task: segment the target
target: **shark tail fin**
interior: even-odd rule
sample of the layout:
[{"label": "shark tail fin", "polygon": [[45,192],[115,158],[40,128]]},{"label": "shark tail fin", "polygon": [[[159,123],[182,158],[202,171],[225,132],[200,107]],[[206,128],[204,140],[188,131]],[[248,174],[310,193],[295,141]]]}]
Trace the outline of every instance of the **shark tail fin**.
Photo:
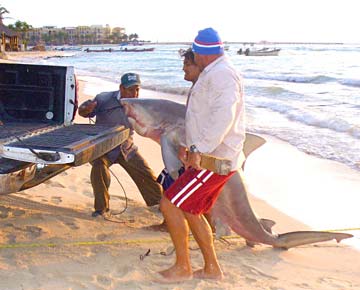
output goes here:
[{"label": "shark tail fin", "polygon": [[337,242],[338,243],[340,243],[343,239],[352,238],[353,236],[352,234],[344,233],[338,233],[340,234],[336,236],[335,239]]}]

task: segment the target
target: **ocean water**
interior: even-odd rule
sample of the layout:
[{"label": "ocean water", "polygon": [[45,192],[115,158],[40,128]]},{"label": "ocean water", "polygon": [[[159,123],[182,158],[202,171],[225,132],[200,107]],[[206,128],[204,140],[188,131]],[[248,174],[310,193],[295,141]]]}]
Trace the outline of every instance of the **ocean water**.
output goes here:
[{"label": "ocean water", "polygon": [[[340,45],[286,45],[278,46],[282,49],[279,56],[251,57],[235,54],[242,45],[233,44],[226,53],[244,78],[248,131],[272,135],[290,143],[306,153],[343,163],[356,170],[360,169],[360,46]],[[100,53],[68,52],[68,57],[40,60],[44,63],[74,66],[78,74],[97,77],[109,81],[119,83],[121,74],[130,71],[140,73],[144,89],[183,95],[184,100],[191,84],[183,80],[182,60],[178,53],[179,48],[186,49],[185,45],[155,45],[155,51],[139,53],[104,52]],[[39,60],[30,59],[26,62],[39,62]]]},{"label": "ocean water", "polygon": [[[271,135],[287,142],[310,155],[339,162],[360,173],[360,45],[285,45],[277,46],[282,49],[279,56],[248,57],[235,53],[242,45],[232,44],[226,54],[232,61],[244,78],[247,116],[247,130],[255,133]],[[104,52],[100,53],[74,52],[67,52],[67,57],[40,59],[26,59],[22,61],[60,65],[70,65],[75,67],[77,74],[99,80],[97,87],[90,87],[92,94],[102,91],[105,83],[113,84],[116,90],[122,74],[129,71],[140,73],[144,88],[171,95],[176,94],[175,101],[185,101],[191,83],[183,81],[182,60],[178,53],[179,49],[186,49],[187,45],[172,45],[155,45],[155,51],[139,53]],[[318,190],[317,202],[326,200],[326,208],[321,209],[321,215],[313,196],[303,196],[303,201],[299,198],[288,198],[262,195],[258,196],[288,214],[317,229],[344,228],[357,228],[360,217],[357,207],[359,199],[355,191],[349,187],[349,192],[339,192],[339,196],[329,197],[324,190]],[[360,249],[360,230],[350,232],[357,237],[349,243]]]}]

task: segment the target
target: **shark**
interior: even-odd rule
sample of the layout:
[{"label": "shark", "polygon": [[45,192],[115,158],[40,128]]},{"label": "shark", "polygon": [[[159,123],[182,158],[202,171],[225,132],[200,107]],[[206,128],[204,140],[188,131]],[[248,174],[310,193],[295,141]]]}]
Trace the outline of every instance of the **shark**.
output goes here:
[{"label": "shark", "polygon": [[[265,244],[273,246],[275,248],[287,249],[303,245],[333,240],[339,242],[345,239],[353,237],[353,235],[347,233],[323,231],[296,231],[278,234],[272,231],[275,222],[269,219],[258,218],[252,209],[251,205],[248,198],[248,190],[244,181],[243,171],[246,160],[242,168],[237,171],[225,185],[211,212],[211,216],[214,222],[217,236],[222,236],[231,232],[230,229],[246,240],[246,244],[252,247],[258,244]],[[165,99],[121,99],[121,103],[128,118],[136,133],[144,137],[150,138],[160,145],[162,157],[165,167],[174,179],[178,178],[179,170],[182,165],[181,161],[177,157],[178,148],[181,144],[185,144],[185,120],[186,108],[184,104]],[[254,151],[266,142],[262,137],[247,132],[243,148],[243,152],[246,158]]]}]

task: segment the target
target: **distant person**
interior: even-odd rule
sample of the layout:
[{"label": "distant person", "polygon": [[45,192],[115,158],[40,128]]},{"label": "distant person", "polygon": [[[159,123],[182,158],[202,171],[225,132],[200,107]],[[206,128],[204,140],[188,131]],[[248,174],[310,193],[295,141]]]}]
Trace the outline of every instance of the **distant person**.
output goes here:
[{"label": "distant person", "polygon": [[133,136],[134,132],[128,119],[120,103],[120,99],[125,98],[138,98],[141,84],[139,75],[134,73],[127,73],[122,76],[119,91],[103,92],[97,95],[95,99],[84,102],[79,108],[79,115],[83,117],[96,117],[96,124],[107,125],[123,125],[127,128],[130,128],[130,136],[126,141],[103,156],[91,162],[92,166],[91,173],[91,182],[95,199],[93,217],[102,216],[110,210],[109,203],[110,198],[109,189],[111,178],[110,179],[109,167],[116,162],[122,166],[134,181],[143,197],[147,206],[158,205],[162,195],[162,189],[148,164],[140,154],[137,147],[133,141]]},{"label": "distant person", "polygon": [[[185,122],[186,144],[187,150],[185,155],[180,149],[179,158],[186,167],[185,171],[166,191],[160,203],[160,207],[165,219],[176,253],[176,260],[174,265],[168,269],[159,272],[166,281],[171,282],[187,280],[193,277],[211,279],[221,279],[223,274],[217,259],[213,243],[212,230],[203,214],[210,211],[225,184],[242,164],[244,160],[242,147],[245,137],[243,88],[242,79],[230,62],[224,55],[224,46],[217,32],[210,27],[199,31],[192,45],[195,57],[195,61],[201,72],[191,91],[187,108]],[[201,153],[209,154],[219,158],[230,159],[232,164],[231,171],[228,175],[221,175],[200,167]],[[204,259],[204,268],[193,272],[190,260],[189,245],[189,227],[200,248]]]}]

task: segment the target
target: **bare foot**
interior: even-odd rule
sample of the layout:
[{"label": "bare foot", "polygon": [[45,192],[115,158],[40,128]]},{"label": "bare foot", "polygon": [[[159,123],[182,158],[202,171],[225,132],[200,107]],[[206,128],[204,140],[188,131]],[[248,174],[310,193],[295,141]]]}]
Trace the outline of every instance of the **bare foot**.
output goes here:
[{"label": "bare foot", "polygon": [[220,280],[224,278],[222,271],[219,269],[212,269],[210,270],[200,269],[196,271],[194,271],[193,276],[194,278],[201,279],[207,279]]},{"label": "bare foot", "polygon": [[170,268],[159,272],[158,273],[162,276],[163,280],[159,282],[170,283],[180,282],[182,281],[191,280],[193,277],[192,270],[185,267],[180,267],[175,265]]}]

